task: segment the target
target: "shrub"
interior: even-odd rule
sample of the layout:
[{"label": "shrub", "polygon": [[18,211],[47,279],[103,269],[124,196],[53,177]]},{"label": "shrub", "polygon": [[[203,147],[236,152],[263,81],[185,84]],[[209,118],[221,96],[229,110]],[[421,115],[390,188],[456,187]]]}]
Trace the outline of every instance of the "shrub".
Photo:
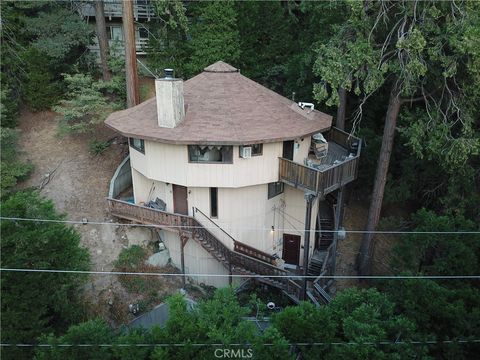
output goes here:
[{"label": "shrub", "polygon": [[101,155],[110,145],[111,144],[107,141],[102,141],[95,139],[94,139],[89,142],[89,150],[92,154],[97,155]]}]

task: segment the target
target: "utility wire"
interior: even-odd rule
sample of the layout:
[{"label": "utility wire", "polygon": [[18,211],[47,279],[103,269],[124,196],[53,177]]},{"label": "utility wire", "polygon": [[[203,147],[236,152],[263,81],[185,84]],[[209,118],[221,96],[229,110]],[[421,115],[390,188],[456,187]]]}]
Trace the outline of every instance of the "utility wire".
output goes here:
[{"label": "utility wire", "polygon": [[[43,344],[21,343],[0,343],[0,347],[46,347],[50,348],[55,347],[183,347],[187,346],[198,347],[212,346],[221,347],[227,346],[250,347],[252,344],[244,343],[163,343],[115,344],[94,344],[90,343],[82,344]],[[287,346],[327,346],[331,345],[336,346],[355,346],[394,345],[415,345],[448,344],[457,344],[480,343],[480,339],[455,339],[453,340],[415,340],[385,341],[359,342],[300,342],[284,344]],[[263,343],[262,346],[283,346],[275,343]]]},{"label": "utility wire", "polygon": [[[95,225],[128,226],[126,227],[144,227],[167,228],[192,229],[218,229],[217,227],[211,226],[175,225],[147,224],[133,224],[113,222],[81,220],[69,220],[47,219],[26,218],[12,217],[5,217],[1,216],[0,220],[16,221],[61,223],[72,224]],[[463,230],[455,231],[397,231],[393,230],[377,231],[353,230],[313,230],[305,230],[309,232],[330,233],[335,233],[342,232],[356,234],[363,234],[367,233],[374,234],[443,234],[447,235],[462,234],[480,234],[480,231],[467,231]],[[242,227],[240,228],[232,228],[229,230],[248,230],[271,231],[273,230],[270,228],[259,228]],[[278,229],[274,231],[298,231],[297,229],[285,228]]]},{"label": "utility wire", "polygon": [[[292,274],[286,275],[271,275],[249,274],[244,275],[240,274],[225,274],[177,273],[136,272],[110,271],[69,270],[63,269],[39,269],[17,268],[0,268],[0,272],[13,272],[36,273],[53,273],[76,274],[105,275],[126,275],[149,276],[157,276],[174,277],[178,276],[201,277],[224,277],[247,278],[267,278],[312,279],[316,279],[319,275],[296,275]],[[470,279],[475,280],[480,279],[480,275],[401,275],[325,275],[321,278],[332,279]]]}]

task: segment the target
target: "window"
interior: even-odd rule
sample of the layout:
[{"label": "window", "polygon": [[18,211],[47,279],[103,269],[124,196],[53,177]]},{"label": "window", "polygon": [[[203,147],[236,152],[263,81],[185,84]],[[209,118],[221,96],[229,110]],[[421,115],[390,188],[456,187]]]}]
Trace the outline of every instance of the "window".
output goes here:
[{"label": "window", "polygon": [[274,182],[268,184],[268,199],[270,199],[284,192],[284,186],[283,182]]},{"label": "window", "polygon": [[144,39],[148,39],[148,30],[146,28],[142,27],[141,27],[137,30],[139,30],[139,37]]},{"label": "window", "polygon": [[239,156],[241,157],[243,147],[251,147],[252,149],[252,156],[259,156],[263,154],[263,144],[254,144],[250,145],[240,146],[239,149],[240,154]]},{"label": "window", "polygon": [[207,163],[233,163],[233,146],[204,145],[188,145],[189,160],[190,162]]},{"label": "window", "polygon": [[218,216],[218,189],[219,188],[214,187],[210,188],[210,217],[213,218],[217,218]]},{"label": "window", "polygon": [[143,139],[133,138],[129,138],[129,143],[131,147],[144,154],[145,154],[145,150],[144,141]]}]

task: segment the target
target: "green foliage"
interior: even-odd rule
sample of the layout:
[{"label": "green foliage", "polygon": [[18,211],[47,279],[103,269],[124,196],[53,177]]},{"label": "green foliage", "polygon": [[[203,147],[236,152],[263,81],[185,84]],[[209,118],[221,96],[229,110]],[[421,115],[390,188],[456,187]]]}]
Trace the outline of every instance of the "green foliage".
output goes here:
[{"label": "green foliage", "polygon": [[[458,282],[451,288],[431,280],[419,279],[411,279],[403,281],[393,281],[386,284],[385,290],[397,306],[397,310],[417,324],[417,337],[426,340],[436,340],[440,341],[455,339],[476,339],[480,334],[480,293],[478,288],[461,286],[455,288]],[[429,346],[429,352],[434,358],[445,359],[451,358],[460,359],[470,359],[475,357],[478,350],[474,345],[445,344],[439,343]]]},{"label": "green foliage", "polygon": [[[312,343],[325,343],[321,346],[309,345],[298,346],[303,358],[308,359],[324,358],[329,359],[394,359],[407,358],[422,353],[423,349],[415,349],[409,344],[387,347],[375,344],[367,345],[359,343],[373,343],[384,341],[409,340],[414,336],[415,326],[414,322],[396,313],[394,303],[375,289],[363,290],[352,288],[339,293],[330,305],[318,308],[309,303],[302,303],[298,306],[287,308],[273,318],[273,325],[289,342]],[[332,342],[350,342],[354,344],[347,346],[328,345]]]},{"label": "green foliage", "polygon": [[60,66],[64,62],[71,63],[77,53],[91,43],[93,32],[91,27],[75,12],[67,8],[57,6],[47,11],[38,12],[37,16],[24,18],[24,23],[26,35],[31,39],[31,45],[39,51],[44,56],[46,55],[56,66]]},{"label": "green foliage", "polygon": [[[148,359],[150,353],[152,349],[148,347],[141,347],[131,346],[127,347],[123,346],[113,347],[112,351],[115,358],[121,360],[135,360]],[[117,344],[145,344],[152,343],[151,336],[149,332],[145,330],[141,329],[131,329],[117,336],[114,343]]]},{"label": "green foliage", "polygon": [[202,71],[204,67],[220,60],[236,65],[240,57],[240,41],[237,23],[237,17],[235,9],[235,5],[233,1],[206,1],[195,4],[197,8],[196,20],[191,27],[191,33],[192,39],[190,43],[192,49],[192,57],[188,65],[188,70],[192,75]]},{"label": "green foliage", "polygon": [[[480,236],[476,234],[450,234],[446,235],[432,234],[410,234],[405,236],[394,250],[395,258],[394,266],[397,270],[422,273],[433,275],[468,275],[478,274],[480,270],[479,262],[480,246]],[[439,215],[426,209],[422,209],[412,216],[415,231],[477,231],[479,226],[460,215]]]},{"label": "green foliage", "polygon": [[89,142],[89,151],[94,155],[101,155],[110,145],[111,144],[107,141],[103,141],[95,139],[94,139]]},{"label": "green foliage", "polygon": [[6,194],[20,181],[26,178],[30,174],[33,169],[33,165],[29,163],[24,163],[17,160],[17,148],[18,132],[13,129],[0,127],[0,143],[1,147],[0,160],[0,194],[2,197]]},{"label": "green foliage", "polygon": [[128,248],[122,250],[117,261],[115,262],[115,266],[119,268],[125,268],[134,269],[138,267],[146,258],[146,254],[145,250],[141,247],[137,245],[133,245]]},{"label": "green foliage", "polygon": [[[80,288],[87,278],[78,274],[30,273],[2,272],[2,304],[2,343],[30,343],[42,333],[61,330],[79,319],[81,308],[79,304]],[[80,235],[73,228],[60,223],[51,223],[31,221],[17,221],[1,220],[2,239],[1,244],[1,267],[6,268],[89,270],[89,255],[86,249],[80,247]],[[57,213],[51,200],[43,199],[37,192],[28,191],[14,193],[1,202],[1,216],[34,219],[50,219],[55,220],[64,219],[64,216]],[[6,352],[5,357],[16,356]]]},{"label": "green foliage", "polygon": [[53,110],[62,114],[61,123],[61,128],[66,132],[86,132],[91,130],[93,126],[104,121],[110,113],[119,108],[118,104],[107,99],[103,92],[109,88],[109,84],[100,80],[96,82],[90,75],[80,74],[73,74],[75,75],[64,74],[64,78],[67,85],[67,98],[59,102],[59,104]]},{"label": "green foliage", "polygon": [[57,80],[50,69],[48,59],[38,50],[32,47],[23,53],[23,57],[26,64],[26,70],[25,81],[23,85],[23,96],[27,104],[35,111],[48,109],[55,104],[59,97],[61,92],[61,85]]},{"label": "green foliage", "polygon": [[16,126],[16,118],[18,111],[18,99],[13,95],[11,90],[8,85],[9,84],[2,83],[2,87],[0,90],[0,126],[3,127],[12,128]]},{"label": "green foliage", "polygon": [[35,111],[51,107],[64,89],[61,76],[62,72],[70,72],[76,66],[81,70],[88,70],[91,65],[91,58],[85,47],[90,44],[93,33],[91,28],[67,2],[45,1],[30,1],[14,2],[2,2],[2,71],[9,86],[17,92],[16,96],[20,95]]},{"label": "green foliage", "polygon": [[112,344],[114,337],[112,330],[103,320],[97,319],[70,327],[65,335],[56,338],[53,334],[47,335],[43,335],[39,338],[39,342],[43,344],[49,344],[55,346],[43,348],[37,348],[34,359],[37,360],[51,360],[78,359],[107,360],[113,358],[109,348],[92,346],[87,347],[73,346],[63,347],[58,345],[79,344]]}]

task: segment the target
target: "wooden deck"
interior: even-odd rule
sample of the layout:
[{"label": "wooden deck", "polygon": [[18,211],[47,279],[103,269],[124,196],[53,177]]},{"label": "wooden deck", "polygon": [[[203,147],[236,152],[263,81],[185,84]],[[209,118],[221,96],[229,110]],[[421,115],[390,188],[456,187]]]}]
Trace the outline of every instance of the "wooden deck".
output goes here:
[{"label": "wooden deck", "polygon": [[[329,152],[326,158],[320,160],[318,165],[310,166],[294,162],[284,158],[279,158],[279,180],[291,186],[322,196],[326,195],[355,180],[357,176],[361,147],[360,139],[352,136],[336,128],[332,128],[327,136],[329,141]],[[352,141],[358,142],[358,147],[355,153],[350,154],[349,150]]]}]

